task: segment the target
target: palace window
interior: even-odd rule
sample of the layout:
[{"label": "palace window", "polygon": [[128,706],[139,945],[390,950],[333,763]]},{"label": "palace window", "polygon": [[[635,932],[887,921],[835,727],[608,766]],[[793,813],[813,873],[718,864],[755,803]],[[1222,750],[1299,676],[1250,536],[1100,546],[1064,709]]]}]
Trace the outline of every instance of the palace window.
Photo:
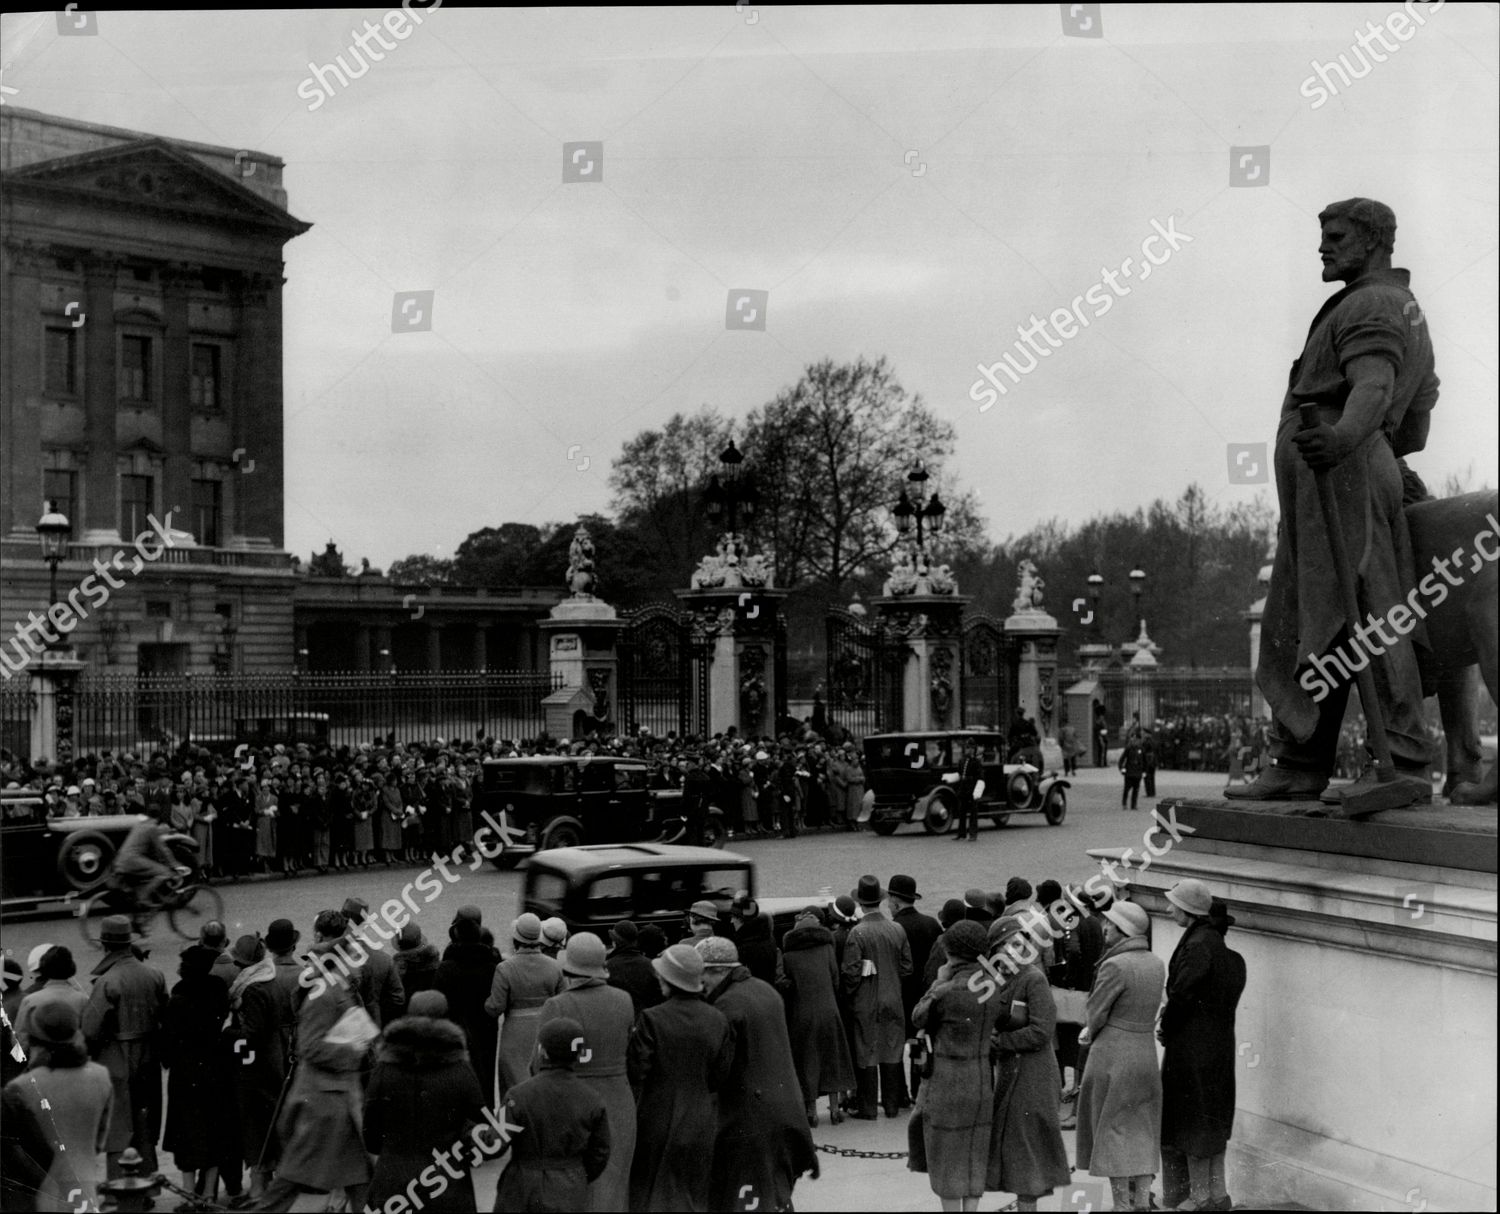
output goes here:
[{"label": "palace window", "polygon": [[218,480],[194,479],[191,483],[193,510],[193,533],[197,543],[206,546],[217,546],[221,539],[222,511],[222,486]]},{"label": "palace window", "polygon": [[191,357],[191,404],[196,409],[215,410],[222,407],[220,371],[220,350],[218,346],[204,343],[193,343]]},{"label": "palace window", "polygon": [[124,335],[121,339],[121,361],[119,381],[119,398],[128,402],[148,402],[152,400],[152,339],[146,336]]},{"label": "palace window", "polygon": [[50,396],[73,396],[77,394],[78,380],[78,353],[77,330],[70,327],[48,327],[45,332],[44,343],[44,391]]},{"label": "palace window", "polygon": [[147,475],[122,474],[120,478],[120,499],[121,505],[120,534],[123,539],[130,540],[147,530],[149,515],[154,508],[154,478]]}]

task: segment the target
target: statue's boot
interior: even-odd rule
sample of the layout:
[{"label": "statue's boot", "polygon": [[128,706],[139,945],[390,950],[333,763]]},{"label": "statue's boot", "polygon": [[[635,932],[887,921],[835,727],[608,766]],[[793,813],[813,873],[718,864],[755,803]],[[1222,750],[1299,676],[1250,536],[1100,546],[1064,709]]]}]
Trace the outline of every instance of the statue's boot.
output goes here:
[{"label": "statue's boot", "polygon": [[[1345,795],[1356,797],[1360,793],[1380,786],[1377,769],[1372,764],[1360,778],[1352,783],[1326,787],[1320,795],[1319,800],[1326,804],[1338,805],[1343,803]],[[1412,804],[1429,805],[1432,801],[1431,779],[1425,769],[1405,767],[1398,764],[1396,768],[1396,779],[1414,784],[1416,797]]]},{"label": "statue's boot", "polygon": [[1328,776],[1269,765],[1264,768],[1253,783],[1247,786],[1233,785],[1225,788],[1224,795],[1229,800],[1264,801],[1288,801],[1317,800],[1328,784]]}]

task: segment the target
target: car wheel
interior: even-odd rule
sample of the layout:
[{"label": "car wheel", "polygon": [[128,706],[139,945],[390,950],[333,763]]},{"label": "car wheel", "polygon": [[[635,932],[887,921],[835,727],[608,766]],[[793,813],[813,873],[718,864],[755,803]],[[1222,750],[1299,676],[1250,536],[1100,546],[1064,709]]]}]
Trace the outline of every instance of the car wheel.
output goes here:
[{"label": "car wheel", "polygon": [[1043,803],[1042,810],[1044,816],[1049,825],[1059,825],[1065,817],[1067,805],[1065,790],[1055,788],[1048,791]]},{"label": "car wheel", "polygon": [[1008,802],[1012,809],[1024,809],[1030,806],[1034,792],[1034,785],[1030,776],[1025,772],[1017,771],[1008,778],[1006,789]]},{"label": "car wheel", "polygon": [[543,832],[539,846],[540,850],[546,850],[581,846],[584,842],[584,834],[581,824],[573,819],[560,819],[548,825]]},{"label": "car wheel", "polygon": [[115,846],[104,834],[94,831],[80,831],[70,835],[59,851],[57,865],[59,874],[72,891],[85,891],[95,886],[107,875],[116,850]]},{"label": "car wheel", "polygon": [[953,821],[955,808],[951,796],[937,793],[930,798],[928,808],[923,820],[924,829],[931,835],[940,835],[946,832]]},{"label": "car wheel", "polygon": [[872,821],[870,825],[872,829],[877,835],[884,836],[889,836],[894,834],[900,824],[899,822],[887,820],[888,821]]}]

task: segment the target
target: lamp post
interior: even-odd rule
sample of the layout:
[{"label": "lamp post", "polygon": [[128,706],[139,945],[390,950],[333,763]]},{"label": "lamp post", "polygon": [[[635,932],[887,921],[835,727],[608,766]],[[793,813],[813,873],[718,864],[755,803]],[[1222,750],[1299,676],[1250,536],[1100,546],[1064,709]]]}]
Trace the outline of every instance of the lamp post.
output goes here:
[{"label": "lamp post", "polygon": [[743,474],[744,457],[732,440],[719,457],[721,472],[711,477],[710,483],[704,493],[704,505],[708,518],[716,527],[728,523],[724,533],[728,540],[730,553],[739,557],[742,544],[738,532],[741,512],[747,527],[753,518],[758,502],[758,494],[751,479]]},{"label": "lamp post", "polygon": [[1096,568],[1087,578],[1088,590],[1091,607],[1091,618],[1093,634],[1096,643],[1102,642],[1101,602],[1104,579]]},{"label": "lamp post", "polygon": [[907,477],[907,486],[902,488],[899,499],[893,509],[898,534],[903,537],[912,533],[914,524],[914,552],[918,578],[925,578],[928,567],[924,530],[934,536],[940,533],[946,509],[935,490],[927,502],[923,504],[929,474],[919,460]]},{"label": "lamp post", "polygon": [[1144,627],[1144,621],[1141,612],[1141,601],[1147,574],[1137,566],[1129,572],[1128,577],[1130,581],[1134,604],[1134,615],[1137,623]]},{"label": "lamp post", "polygon": [[[42,556],[50,568],[49,617],[57,604],[57,568],[66,553],[70,528],[69,519],[56,510],[56,501],[48,501],[43,515],[36,525]],[[62,642],[60,638],[46,640],[46,649],[55,651],[62,648]]]}]

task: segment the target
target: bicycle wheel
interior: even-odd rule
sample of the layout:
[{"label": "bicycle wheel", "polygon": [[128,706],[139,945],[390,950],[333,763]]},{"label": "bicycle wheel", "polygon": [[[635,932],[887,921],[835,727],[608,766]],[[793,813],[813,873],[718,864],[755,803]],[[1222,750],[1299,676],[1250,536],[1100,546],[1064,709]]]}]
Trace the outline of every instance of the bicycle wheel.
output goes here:
[{"label": "bicycle wheel", "polygon": [[98,950],[103,950],[99,938],[103,919],[107,916],[116,913],[107,896],[101,893],[80,900],[75,914],[78,920],[81,935],[86,946]]},{"label": "bicycle wheel", "polygon": [[196,885],[185,889],[174,905],[167,910],[167,918],[173,930],[184,940],[198,940],[203,924],[213,920],[222,921],[224,909],[222,897],[214,888],[204,885]]}]

